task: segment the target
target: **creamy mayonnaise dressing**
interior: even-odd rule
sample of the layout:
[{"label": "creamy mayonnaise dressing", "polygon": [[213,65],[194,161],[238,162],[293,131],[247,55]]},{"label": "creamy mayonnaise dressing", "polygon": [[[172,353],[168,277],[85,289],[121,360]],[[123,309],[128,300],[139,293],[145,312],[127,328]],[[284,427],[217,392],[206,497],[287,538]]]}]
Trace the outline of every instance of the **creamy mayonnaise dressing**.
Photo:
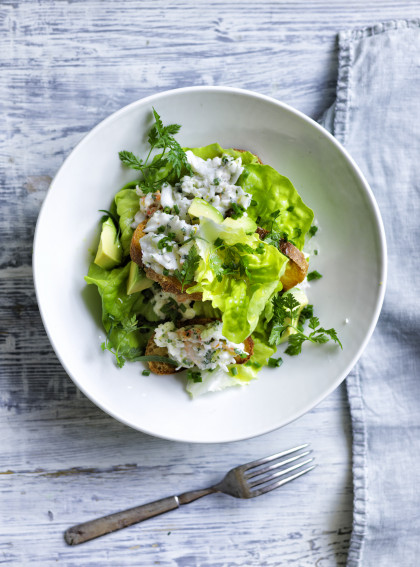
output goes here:
[{"label": "creamy mayonnaise dressing", "polygon": [[166,306],[176,305],[182,320],[192,319],[197,316],[192,306],[193,300],[180,303],[176,295],[162,290],[153,290],[154,295],[151,299],[151,301],[154,313],[162,320],[166,319],[168,316],[164,309]]},{"label": "creamy mayonnaise dressing", "polygon": [[232,207],[232,203],[247,209],[251,202],[251,195],[247,193],[239,186],[235,185],[243,170],[241,157],[236,158],[226,155],[205,160],[197,156],[191,151],[187,151],[186,156],[193,172],[192,176],[185,176],[173,186],[168,183],[164,183],[158,192],[145,194],[138,185],[136,191],[140,198],[139,203],[139,210],[136,214],[132,224],[133,228],[160,209],[167,209],[176,214],[182,219],[190,222],[188,211],[192,201],[196,197],[202,198],[211,204],[225,216]]},{"label": "creamy mayonnaise dressing", "polygon": [[197,230],[197,226],[193,225],[188,210],[194,198],[199,197],[212,205],[225,216],[234,203],[246,210],[251,202],[251,195],[235,184],[243,171],[241,157],[236,158],[226,155],[205,160],[196,156],[191,151],[187,151],[186,156],[193,172],[193,176],[185,176],[174,186],[164,182],[159,192],[144,194],[138,185],[136,191],[140,198],[139,204],[140,208],[133,221],[132,228],[149,218],[144,231],[146,235],[141,238],[142,260],[146,268],[151,268],[157,273],[162,274],[168,271],[171,276],[175,270],[180,269],[193,243],[190,239]]},{"label": "creamy mayonnaise dressing", "polygon": [[172,322],[163,323],[156,328],[154,342],[158,346],[167,348],[169,356],[179,364],[178,368],[184,367],[189,368],[196,367],[201,370],[209,370],[220,368],[228,373],[228,365],[235,364],[235,357],[240,356],[245,358],[247,354],[243,343],[235,344],[225,338],[222,333],[222,321],[214,321],[205,325],[188,325],[178,329]]},{"label": "creamy mayonnaise dressing", "polygon": [[197,231],[198,227],[187,223],[176,215],[166,213],[158,209],[152,216],[147,223],[144,230],[145,234],[141,239],[142,261],[145,267],[153,269],[156,273],[163,274],[163,270],[173,271],[180,268],[193,244],[191,238]]}]

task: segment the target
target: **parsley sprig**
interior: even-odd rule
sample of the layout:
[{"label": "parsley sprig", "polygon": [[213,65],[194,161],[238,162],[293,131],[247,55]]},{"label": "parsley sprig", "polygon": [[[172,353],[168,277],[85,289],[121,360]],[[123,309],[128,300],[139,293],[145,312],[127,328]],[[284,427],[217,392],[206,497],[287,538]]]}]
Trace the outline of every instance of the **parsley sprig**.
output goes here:
[{"label": "parsley sprig", "polygon": [[[175,140],[174,135],[178,133],[181,127],[177,124],[163,125],[161,118],[153,107],[153,115],[155,119],[155,123],[150,130],[148,137],[148,141],[150,145],[150,149],[146,159],[143,160],[130,151],[119,151],[119,157],[123,164],[132,169],[140,171],[144,178],[138,183],[144,193],[156,192],[172,172],[179,178],[183,169],[192,175],[193,173],[189,164],[185,153],[179,143]],[[163,176],[157,177],[159,170],[163,170]],[[162,150],[156,154],[152,157],[153,150]]]},{"label": "parsley sprig", "polygon": [[[311,308],[307,309],[304,316],[299,318],[299,323],[296,327],[292,321],[297,319],[300,305],[292,294],[277,295],[273,299],[273,323],[269,339],[270,345],[276,345],[280,343],[283,332],[289,327],[295,330],[295,333],[289,335],[288,340],[289,344],[284,353],[293,356],[301,353],[303,343],[307,341],[314,343],[323,344],[331,340],[343,348],[335,329],[326,329],[320,326],[319,318],[314,316]],[[312,331],[306,335],[303,331],[303,318],[307,313],[309,316],[309,329]]]}]

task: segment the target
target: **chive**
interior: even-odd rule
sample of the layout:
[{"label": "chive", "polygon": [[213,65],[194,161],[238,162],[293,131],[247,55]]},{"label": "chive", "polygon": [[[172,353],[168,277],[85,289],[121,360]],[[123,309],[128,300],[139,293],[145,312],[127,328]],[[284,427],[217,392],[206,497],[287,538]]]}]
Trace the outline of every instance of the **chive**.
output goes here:
[{"label": "chive", "polygon": [[318,255],[318,251],[316,248],[314,251],[314,255]]},{"label": "chive", "polygon": [[238,373],[238,369],[235,367],[233,367],[229,370],[231,370],[231,374],[234,376],[236,376]]},{"label": "chive", "polygon": [[313,237],[316,233],[318,231],[318,227],[314,225],[309,229],[309,232],[308,230],[310,236]]},{"label": "chive", "polygon": [[292,205],[290,205],[286,210],[290,212],[292,212],[294,210],[294,206]]},{"label": "chive", "polygon": [[213,183],[216,187],[217,186],[220,184],[220,180],[219,178],[215,178],[213,181]]},{"label": "chive", "polygon": [[250,206],[257,206],[257,201],[256,201],[253,199],[252,199],[250,204],[252,205]]},{"label": "chive", "polygon": [[277,358],[269,358],[267,365],[272,368],[279,367],[282,365],[283,361],[281,357]]},{"label": "chive", "polygon": [[170,207],[165,207],[164,209],[164,213],[170,214],[171,210]]},{"label": "chive", "polygon": [[151,370],[146,370],[146,369],[142,371],[142,375],[145,376],[149,376],[151,372],[149,371]]},{"label": "chive", "polygon": [[169,270],[165,268],[163,270],[163,275],[168,276],[169,274]]},{"label": "chive", "polygon": [[178,205],[176,204],[175,203],[174,207],[173,207],[176,214],[179,215],[180,210],[179,209]]}]

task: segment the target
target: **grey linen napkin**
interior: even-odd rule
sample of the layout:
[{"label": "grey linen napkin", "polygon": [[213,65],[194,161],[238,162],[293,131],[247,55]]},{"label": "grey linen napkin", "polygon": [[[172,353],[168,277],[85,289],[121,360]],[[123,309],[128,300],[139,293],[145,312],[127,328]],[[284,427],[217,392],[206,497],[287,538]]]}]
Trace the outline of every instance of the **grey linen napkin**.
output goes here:
[{"label": "grey linen napkin", "polygon": [[353,427],[354,514],[348,566],[412,567],[420,565],[420,263],[420,20],[388,21],[373,27],[343,32],[339,36],[339,71],[336,102],[326,113],[321,121],[348,150],[364,173],[373,190],[381,211],[387,236],[389,271],[384,307],[377,327],[368,347],[357,366],[346,380]]}]

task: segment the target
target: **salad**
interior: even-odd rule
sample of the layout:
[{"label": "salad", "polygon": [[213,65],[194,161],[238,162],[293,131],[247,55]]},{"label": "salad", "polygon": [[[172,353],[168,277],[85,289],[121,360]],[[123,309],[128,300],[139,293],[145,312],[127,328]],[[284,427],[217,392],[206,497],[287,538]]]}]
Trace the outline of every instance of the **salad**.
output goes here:
[{"label": "salad", "polygon": [[103,210],[101,235],[96,255],[85,278],[87,283],[96,285],[102,300],[102,322],[107,335],[101,349],[112,352],[120,368],[127,362],[147,362],[149,369],[143,369],[143,375],[168,374],[186,370],[186,389],[193,396],[247,383],[256,378],[262,367],[280,367],[283,358],[275,356],[279,344],[287,342],[286,354],[293,356],[301,353],[303,342],[325,343],[331,340],[342,346],[335,330],[322,328],[303,290],[306,281],[323,277],[317,271],[308,272],[308,257],[302,251],[306,239],[314,237],[317,229],[313,224],[314,213],[303,201],[290,181],[249,151],[222,148],[217,143],[197,148],[182,148],[174,137],[181,127],[175,124],[164,126],[158,113],[153,109],[154,123],[148,135],[150,150],[146,158],[139,158],[129,151],[121,151],[119,155],[123,165],[139,171],[139,179],[124,186],[115,196],[109,210]]}]

